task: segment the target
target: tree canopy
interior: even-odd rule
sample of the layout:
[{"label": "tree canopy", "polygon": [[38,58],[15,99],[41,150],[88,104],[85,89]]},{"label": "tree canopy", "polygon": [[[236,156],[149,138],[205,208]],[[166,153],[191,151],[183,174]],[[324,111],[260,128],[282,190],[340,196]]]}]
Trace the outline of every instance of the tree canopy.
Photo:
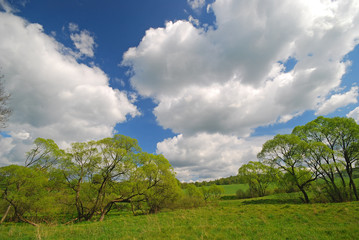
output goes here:
[{"label": "tree canopy", "polygon": [[176,199],[180,192],[180,188],[173,169],[167,159],[160,155],[155,155],[142,152],[136,140],[122,135],[116,135],[111,138],[107,138],[97,141],[74,143],[67,149],[60,149],[53,140],[39,138],[35,140],[34,146],[26,155],[25,166],[12,165],[0,168],[0,186],[2,198],[5,203],[9,204],[12,210],[10,214],[11,219],[29,223],[33,225],[57,215],[66,215],[72,221],[90,220],[95,217],[101,221],[119,203],[126,203],[141,209],[142,212],[154,213]]},{"label": "tree canopy", "polygon": [[[332,201],[359,200],[356,186],[353,177],[353,170],[359,159],[359,126],[352,118],[338,117],[332,118],[318,117],[318,118],[302,126],[298,126],[294,128],[291,134],[277,135],[272,139],[267,141],[263,146],[258,158],[269,165],[274,166],[280,170],[287,174],[287,179],[294,183],[303,194],[303,200],[309,203],[309,198],[307,192],[309,186],[318,179],[322,179],[325,183],[323,189]],[[337,179],[341,180],[338,183]]]}]

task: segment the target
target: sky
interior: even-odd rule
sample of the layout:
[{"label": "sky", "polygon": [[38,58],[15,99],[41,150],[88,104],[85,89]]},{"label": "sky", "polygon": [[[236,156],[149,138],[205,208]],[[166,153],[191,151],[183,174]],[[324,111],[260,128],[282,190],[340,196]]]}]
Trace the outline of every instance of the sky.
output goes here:
[{"label": "sky", "polygon": [[6,128],[0,131],[0,166],[24,163],[26,154],[37,137],[54,139],[61,148],[68,148],[72,142],[95,140],[120,134],[136,138],[143,151],[164,155],[172,165],[180,181],[201,181],[236,175],[240,166],[254,160],[264,142],[279,134],[289,133],[296,125],[303,125],[319,116],[334,117],[352,117],[359,123],[358,87],[359,69],[359,1],[353,0],[251,0],[130,0],[35,0],[0,0],[0,68],[6,90],[11,94],[9,105],[13,111]]}]

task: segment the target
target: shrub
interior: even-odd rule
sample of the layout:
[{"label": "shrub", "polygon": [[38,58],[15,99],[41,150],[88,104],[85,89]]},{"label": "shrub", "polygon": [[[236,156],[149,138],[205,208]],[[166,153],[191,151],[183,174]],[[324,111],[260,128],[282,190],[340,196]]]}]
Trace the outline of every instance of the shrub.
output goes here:
[{"label": "shrub", "polygon": [[239,199],[243,199],[250,198],[252,197],[250,192],[248,188],[248,190],[238,189],[236,192],[236,197]]}]

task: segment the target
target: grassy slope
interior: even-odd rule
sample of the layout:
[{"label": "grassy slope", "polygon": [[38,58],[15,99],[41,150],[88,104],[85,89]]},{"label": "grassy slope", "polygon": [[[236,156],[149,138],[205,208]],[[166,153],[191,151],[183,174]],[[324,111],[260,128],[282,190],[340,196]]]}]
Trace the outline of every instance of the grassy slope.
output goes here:
[{"label": "grassy slope", "polygon": [[359,202],[328,204],[289,204],[287,200],[272,197],[268,198],[244,200],[221,201],[217,204],[195,209],[162,212],[156,215],[132,216],[130,214],[112,215],[103,222],[90,222],[64,226],[42,226],[38,228],[22,224],[7,224],[0,227],[0,239],[133,239],[359,239]]}]

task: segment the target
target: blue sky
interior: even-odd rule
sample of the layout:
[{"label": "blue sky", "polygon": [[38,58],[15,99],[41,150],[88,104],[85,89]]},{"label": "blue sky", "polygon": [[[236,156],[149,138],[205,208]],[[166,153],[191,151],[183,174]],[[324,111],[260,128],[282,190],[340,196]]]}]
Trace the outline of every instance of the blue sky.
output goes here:
[{"label": "blue sky", "polygon": [[359,3],[355,1],[288,0],[280,3],[276,1],[215,0],[143,0],[121,1],[74,0],[64,1],[0,0],[0,65],[6,88],[12,95],[10,103],[13,113],[0,138],[0,161],[2,165],[24,163],[24,154],[37,137],[52,138],[64,149],[72,142],[103,138],[118,133],[136,138],[144,151],[164,155],[171,163],[181,181],[205,180],[234,175],[242,164],[255,159],[264,142],[279,133],[289,133],[295,126],[304,124],[320,115],[329,116],[347,116],[359,121],[358,93],[359,57]]}]

